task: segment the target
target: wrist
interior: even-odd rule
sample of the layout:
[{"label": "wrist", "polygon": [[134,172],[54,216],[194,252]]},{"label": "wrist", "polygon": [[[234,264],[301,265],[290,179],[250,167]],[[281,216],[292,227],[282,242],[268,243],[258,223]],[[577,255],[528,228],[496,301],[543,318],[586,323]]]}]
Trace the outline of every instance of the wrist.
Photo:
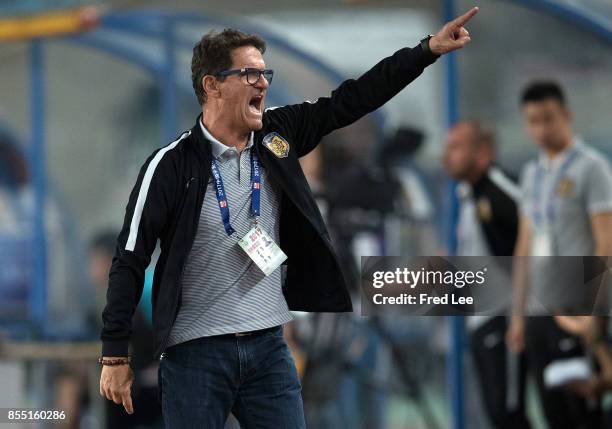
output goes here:
[{"label": "wrist", "polygon": [[524,317],[522,314],[518,313],[514,313],[511,317],[511,324],[515,325],[524,325]]},{"label": "wrist", "polygon": [[431,43],[435,36],[433,35],[428,35],[420,41],[420,45],[424,53],[429,56],[435,59],[436,59],[441,56],[440,55],[437,51],[436,46],[435,48],[435,43]]}]

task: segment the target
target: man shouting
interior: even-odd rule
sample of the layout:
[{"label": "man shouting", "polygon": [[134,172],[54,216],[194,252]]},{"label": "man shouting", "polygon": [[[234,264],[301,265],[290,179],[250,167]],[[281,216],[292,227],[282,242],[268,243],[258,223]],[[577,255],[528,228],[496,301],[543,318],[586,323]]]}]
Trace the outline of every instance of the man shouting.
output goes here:
[{"label": "man shouting", "polygon": [[[260,37],[230,29],[206,35],[194,46],[192,64],[193,87],[203,110],[194,127],[166,146],[154,152],[143,165],[130,197],[111,270],[103,319],[100,394],[133,412],[128,348],[132,315],[142,293],[143,275],[159,238],[161,251],[155,270],[152,300],[163,417],[168,428],[203,427],[221,429],[231,411],[244,428],[305,428],[299,379],[282,334],[282,325],[292,319],[291,310],[334,313],[353,310],[341,270],[324,223],[299,164],[299,158],[312,151],[326,134],[350,124],[383,105],[417,77],[441,55],[464,47],[471,40],[464,26],[479,10],[475,8],[445,26],[435,35],[424,38],[417,47],[401,49],[358,78],[345,81],[329,96],[310,102],[265,110],[265,99],[274,74],[264,63],[265,43]],[[281,284],[281,266],[286,265],[286,277]]]}]

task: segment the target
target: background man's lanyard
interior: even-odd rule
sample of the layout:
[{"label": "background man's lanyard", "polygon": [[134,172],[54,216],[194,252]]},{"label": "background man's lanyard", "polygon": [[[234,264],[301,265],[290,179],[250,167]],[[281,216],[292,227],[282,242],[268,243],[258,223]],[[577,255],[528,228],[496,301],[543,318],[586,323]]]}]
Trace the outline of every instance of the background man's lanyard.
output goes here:
[{"label": "background man's lanyard", "polygon": [[545,214],[542,206],[544,202],[541,195],[542,193],[543,170],[542,166],[538,164],[536,171],[534,192],[533,201],[534,220],[536,228],[543,226],[545,220],[551,222],[554,220],[556,199],[555,194],[570,165],[578,154],[578,148],[573,148],[568,154],[566,159],[559,169],[554,185],[551,189],[551,194],[546,201]]},{"label": "background man's lanyard", "polygon": [[[213,158],[211,166],[212,173],[215,186],[216,195],[224,227],[227,234],[231,236],[235,231],[230,222],[230,213],[227,198],[219,168],[216,159]],[[253,147],[250,152],[251,170],[251,214],[256,220],[260,213],[260,197],[261,175],[259,161]]]}]

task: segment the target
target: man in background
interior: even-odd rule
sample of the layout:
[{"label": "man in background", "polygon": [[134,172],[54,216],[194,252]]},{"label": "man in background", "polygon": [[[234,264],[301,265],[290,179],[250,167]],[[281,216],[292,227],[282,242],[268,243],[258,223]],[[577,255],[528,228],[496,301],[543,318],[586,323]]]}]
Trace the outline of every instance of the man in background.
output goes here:
[{"label": "man in background", "polygon": [[[527,164],[522,174],[519,232],[515,253],[514,290],[512,321],[507,336],[508,345],[514,352],[526,351],[529,371],[534,375],[545,416],[550,428],[601,428],[601,411],[597,400],[587,401],[566,389],[564,385],[546,379],[545,372],[575,379],[568,371],[579,366],[582,373],[591,371],[591,366],[578,337],[561,329],[551,316],[525,318],[525,314],[548,314],[562,305],[556,302],[574,302],[586,298],[583,284],[570,284],[571,288],[562,290],[563,282],[557,281],[559,272],[567,268],[551,262],[551,258],[536,258],[532,257],[585,256],[603,256],[612,254],[612,173],[608,162],[603,156],[576,137],[572,129],[572,116],[561,88],[556,82],[535,82],[526,87],[521,99],[522,112],[527,132],[540,151],[539,156]],[[528,272],[527,263],[535,268]],[[532,285],[529,292],[526,284]],[[544,299],[547,309],[542,306]]]},{"label": "man in background", "polygon": [[[516,202],[519,188],[494,164],[495,158],[494,136],[491,130],[476,121],[459,122],[449,131],[443,159],[446,172],[458,182],[457,191],[459,202],[459,218],[457,229],[457,256],[511,256],[515,245],[518,222]],[[509,355],[503,339],[507,326],[506,317],[472,316],[467,319],[467,326],[471,336],[471,347],[485,409],[492,425],[496,428],[529,428],[530,424],[525,414],[524,401],[526,368],[523,355]]]}]

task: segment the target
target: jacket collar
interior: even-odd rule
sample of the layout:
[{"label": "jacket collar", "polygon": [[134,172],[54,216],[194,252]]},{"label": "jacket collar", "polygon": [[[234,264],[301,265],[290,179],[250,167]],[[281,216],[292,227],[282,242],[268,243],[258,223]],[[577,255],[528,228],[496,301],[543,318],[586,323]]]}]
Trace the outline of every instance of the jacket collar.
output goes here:
[{"label": "jacket collar", "polygon": [[195,123],[191,130],[191,146],[197,154],[202,162],[209,167],[212,159],[212,147],[210,142],[206,138],[203,133],[202,128],[199,124],[202,123],[200,119],[202,115],[200,113],[197,118]]},{"label": "jacket collar", "polygon": [[456,190],[456,194],[459,199],[465,199],[472,198],[480,193],[490,180],[489,177],[490,170],[496,166],[493,163],[481,176],[476,182],[472,183],[465,181],[460,181],[457,185]]}]

